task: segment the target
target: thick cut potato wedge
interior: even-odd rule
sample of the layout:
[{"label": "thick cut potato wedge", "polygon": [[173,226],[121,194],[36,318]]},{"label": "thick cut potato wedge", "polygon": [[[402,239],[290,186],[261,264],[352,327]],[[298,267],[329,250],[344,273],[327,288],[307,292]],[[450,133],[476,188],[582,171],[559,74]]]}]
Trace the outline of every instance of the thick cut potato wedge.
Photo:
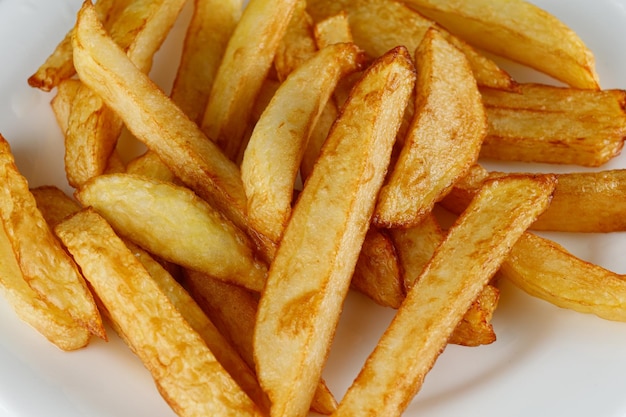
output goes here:
[{"label": "thick cut potato wedge", "polygon": [[180,180],[224,214],[238,226],[253,236],[262,249],[271,252],[269,240],[252,230],[245,215],[246,199],[238,167],[224,155],[214,143],[205,136],[195,123],[188,118],[149,78],[136,67],[103,30],[92,8],[87,4],[80,10],[74,38],[74,54],[75,66],[82,81],[104,98],[107,103],[124,121],[129,130],[164,162]]},{"label": "thick cut potato wedge", "polygon": [[8,142],[0,135],[0,222],[11,244],[22,274],[30,287],[46,302],[66,311],[79,323],[93,334],[106,339],[105,329],[93,298],[76,264],[64,250],[48,226],[37,206],[34,198],[28,187],[27,181],[18,171]]},{"label": "thick cut potato wedge", "polygon": [[508,74],[497,66],[494,62],[478,52],[462,40],[450,34],[442,27],[411,9],[401,2],[393,0],[308,0],[308,11],[317,22],[344,11],[347,13],[351,31],[355,42],[373,57],[379,56],[395,46],[402,45],[406,47],[411,51],[415,51],[428,29],[433,28],[439,29],[450,42],[466,54],[473,72],[479,85],[508,90],[514,89],[515,83]]},{"label": "thick cut potato wedge", "polygon": [[290,73],[299,67],[317,52],[318,48],[313,37],[313,20],[306,10],[306,0],[298,0],[291,15],[290,21],[286,29],[284,34],[277,47],[274,59],[274,67],[279,81],[284,81]]},{"label": "thick cut potato wedge", "polygon": [[221,279],[241,285],[259,292],[264,286],[267,267],[255,258],[253,244],[245,234],[189,189],[166,182],[162,182],[128,174],[101,175],[90,180],[76,193],[76,197],[85,207],[91,206],[109,222],[119,234],[164,259],[191,269],[195,269]]},{"label": "thick cut potato wedge", "polygon": [[349,41],[353,43],[353,37],[349,22],[347,13],[343,12],[339,13],[317,22],[314,27],[314,34],[316,43],[319,49],[320,48],[337,43]]},{"label": "thick cut potato wedge", "polygon": [[206,135],[218,144],[227,156],[236,161],[245,147],[244,135],[254,102],[273,62],[277,47],[287,27],[297,0],[251,0],[247,5],[229,41],[215,78],[201,125]]},{"label": "thick cut potato wedge", "polygon": [[249,217],[259,231],[275,242],[279,241],[291,213],[291,203],[293,199],[293,192],[300,165],[308,140],[320,114],[328,101],[338,82],[341,78],[360,69],[364,61],[364,54],[355,44],[335,44],[321,50],[289,75],[279,88],[256,124],[245,151],[241,166],[242,179],[247,198],[247,208]]},{"label": "thick cut potato wedge", "polygon": [[420,388],[424,378],[445,346],[452,332],[470,306],[506,257],[512,245],[548,204],[555,184],[554,176],[520,176],[493,180],[485,184],[474,200],[450,230],[445,240],[438,248],[413,287],[388,328],[369,357],[360,373],[339,404],[335,416],[399,416]]},{"label": "thick cut potato wedge", "polygon": [[[255,368],[253,349],[253,336],[258,306],[258,296],[245,289],[216,279],[196,271],[185,270],[184,283],[194,298],[220,330],[230,341],[250,367]],[[323,380],[319,380],[310,409],[326,416],[330,414],[336,409],[337,402]]]},{"label": "thick cut potato wedge", "polygon": [[481,157],[508,160],[560,164],[571,164],[592,167],[601,166],[620,153],[626,136],[626,91],[620,90],[589,91],[535,84],[520,84],[518,93],[510,93],[488,89],[481,90],[489,124],[488,133],[481,149]]},{"label": "thick cut potato wedge", "polygon": [[482,49],[532,67],[572,86],[587,89],[597,89],[599,85],[593,54],[575,32],[554,16],[525,0],[510,0],[505,2],[498,0],[481,0],[473,1],[451,0],[404,0],[407,4],[441,24],[453,33]]},{"label": "thick cut potato wedge", "polygon": [[136,355],[140,358],[152,375],[164,398],[179,416],[217,415],[222,416],[262,416],[260,410],[235,382],[219,363],[200,336],[193,329],[155,282],[141,263],[100,215],[91,209],[85,209],[56,226],[55,231],[79,264],[89,282]]},{"label": "thick cut potato wedge", "polygon": [[429,29],[415,53],[416,65],[418,72],[416,91],[414,117],[397,160],[386,183],[381,190],[373,220],[378,227],[410,227],[420,223],[424,216],[430,213],[436,202],[444,196],[458,179],[463,177],[469,168],[476,163],[487,128],[486,118],[480,94],[465,56],[434,29]]},{"label": "thick cut potato wedge", "polygon": [[55,186],[42,186],[31,189],[32,194],[35,199],[37,207],[48,225],[52,229],[59,223],[67,217],[81,210],[82,208],[81,204],[66,194],[62,190]]},{"label": "thick cut potato wedge", "polygon": [[354,89],[340,116],[333,126],[313,171],[306,181],[269,272],[267,283],[260,300],[254,337],[254,349],[259,380],[272,402],[271,415],[305,416],[308,410],[325,361],[363,240],[368,229],[376,195],[382,183],[389,162],[392,147],[406,104],[413,89],[415,71],[405,48],[399,47],[386,54],[370,66]]}]

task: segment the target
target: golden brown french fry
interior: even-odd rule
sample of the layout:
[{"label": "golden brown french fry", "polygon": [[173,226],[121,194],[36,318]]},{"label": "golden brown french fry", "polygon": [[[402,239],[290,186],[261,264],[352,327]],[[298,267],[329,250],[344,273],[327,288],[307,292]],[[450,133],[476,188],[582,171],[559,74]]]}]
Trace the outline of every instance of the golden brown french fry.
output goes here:
[{"label": "golden brown french fry", "polygon": [[66,79],[59,83],[57,87],[57,91],[50,103],[52,109],[57,123],[63,135],[67,131],[69,118],[73,101],[82,83],[76,79]]},{"label": "golden brown french fry", "polygon": [[277,46],[285,31],[288,24],[297,0],[281,0],[277,1],[261,0],[250,0],[244,10],[240,20],[231,36],[215,78],[201,125],[202,129],[209,138],[216,142],[230,159],[237,161],[246,145],[242,141],[254,102],[273,61]]},{"label": "golden brown french fry", "polygon": [[101,216],[91,209],[85,209],[56,226],[55,231],[81,267],[86,277],[105,306],[112,319],[121,330],[132,349],[151,373],[163,396],[175,412],[182,416],[217,415],[240,415],[261,416],[260,410],[235,382],[219,363],[200,336],[183,317],[151,277],[149,273]]},{"label": "golden brown french fry", "polygon": [[[52,53],[33,75],[28,78],[28,84],[33,87],[38,88],[44,91],[50,91],[54,88],[59,86],[63,81],[68,80],[75,74],[72,55],[73,53],[71,40],[73,28],[65,36]],[[124,8],[128,1],[112,0],[97,0],[94,5],[99,18],[102,21],[106,24],[115,19],[120,8]]]},{"label": "golden brown french fry", "polygon": [[401,306],[392,322],[365,363],[363,368],[339,404],[335,416],[372,416],[376,415],[399,416],[420,388],[424,378],[445,346],[453,330],[477,296],[504,260],[513,244],[548,204],[555,184],[554,176],[512,176],[489,181],[485,184],[467,209],[453,226]]},{"label": "golden brown french fry", "polygon": [[317,52],[318,48],[313,37],[313,21],[306,11],[306,0],[298,0],[295,6],[289,23],[281,40],[278,45],[274,59],[274,65],[279,81],[284,81],[290,73],[299,67]]},{"label": "golden brown french fry", "polygon": [[338,82],[342,77],[360,69],[364,62],[364,54],[355,44],[335,44],[321,50],[289,75],[279,88],[257,123],[245,151],[241,166],[241,175],[247,198],[247,213],[257,230],[275,242],[279,241],[291,213],[291,203],[293,199],[293,192],[300,165],[308,140],[321,112],[330,98]]},{"label": "golden brown french fry", "polygon": [[126,167],[126,172],[130,174],[142,176],[165,182],[176,182],[176,178],[170,169],[162,161],[156,153],[151,151],[148,151],[143,154],[131,160]]},{"label": "golden brown french fry", "polygon": [[626,91],[618,90],[597,91],[593,90],[581,90],[537,84],[521,84],[518,93],[507,93],[490,89],[482,89],[483,100],[487,114],[489,129],[481,150],[481,157],[508,160],[561,164],[571,164],[592,167],[600,166],[619,154],[622,148],[626,131],[626,114],[624,107],[626,100]]},{"label": "golden brown french fry", "polygon": [[94,301],[76,265],[71,258],[63,249],[49,228],[37,206],[35,200],[28,187],[27,181],[17,168],[8,142],[0,134],[0,178],[2,178],[0,189],[0,220],[12,247],[21,272],[31,288],[45,301],[65,310],[81,325],[93,334],[106,340],[106,333]]},{"label": "golden brown french fry", "polygon": [[326,46],[337,43],[349,41],[352,42],[353,38],[348,19],[348,16],[346,12],[341,12],[337,14],[329,17],[316,23],[314,27],[314,34],[317,46],[320,49]]},{"label": "golden brown french fry", "polygon": [[527,232],[514,246],[509,256],[500,269],[500,275],[531,295],[540,298],[557,306],[584,313],[590,313],[609,320],[626,321],[626,277],[615,273],[575,257],[559,244]]},{"label": "golden brown french fry", "polygon": [[4,227],[0,227],[0,292],[21,320],[27,323],[52,343],[61,349],[69,351],[84,347],[89,343],[90,333],[84,326],[75,321],[67,311],[63,310],[42,297],[30,287],[24,278],[14,253],[12,244],[4,230]]},{"label": "golden brown french fry", "polygon": [[194,10],[185,37],[180,64],[172,87],[171,98],[193,121],[200,123],[206,106],[211,87],[228,41],[241,15],[242,5],[242,0],[194,0]]},{"label": "golden brown french fry", "polygon": [[422,219],[449,190],[458,179],[463,177],[469,168],[476,163],[487,128],[486,118],[480,94],[465,56],[434,29],[429,29],[415,53],[416,66],[418,73],[416,88],[414,117],[395,165],[379,195],[373,221],[378,227],[410,227],[420,223]]},{"label": "golden brown french fry", "polygon": [[122,119],[133,135],[154,151],[179,179],[229,218],[236,225],[249,233],[266,252],[271,252],[269,241],[253,231],[245,215],[246,199],[238,167],[223,154],[216,145],[205,136],[195,123],[188,118],[149,78],[136,67],[103,30],[91,7],[84,5],[80,12],[74,38],[74,52],[75,66],[82,81],[103,97]]},{"label": "golden brown french fry", "polygon": [[48,225],[52,229],[65,218],[79,211],[82,207],[77,201],[73,199],[58,187],[54,186],[40,186],[30,190],[35,199],[37,207]]},{"label": "golden brown french fry", "polygon": [[503,2],[496,0],[459,1],[455,0],[406,0],[407,4],[441,24],[453,33],[482,49],[521,63],[536,69],[573,86],[588,89],[597,89],[599,84],[593,54],[575,32],[554,16],[525,0],[514,0]]},{"label": "golden brown french fry", "polygon": [[363,243],[351,282],[351,287],[364,294],[380,305],[396,308],[400,306],[406,294],[402,267],[394,244],[388,231],[370,226]]},{"label": "golden brown french fry", "polygon": [[482,345],[490,344],[496,341],[496,334],[491,323],[494,312],[498,304],[500,292],[498,288],[490,284],[483,288],[478,296],[472,303],[470,307],[464,314],[461,320],[457,325],[448,340],[448,344],[455,344],[463,346],[475,347]]},{"label": "golden brown french fry", "polygon": [[379,56],[388,50],[398,45],[404,45],[411,51],[415,51],[427,30],[434,27],[446,34],[448,40],[464,52],[467,56],[477,81],[481,85],[507,90],[514,89],[515,84],[509,75],[497,66],[494,62],[478,52],[462,40],[450,34],[444,29],[433,21],[408,8],[405,4],[394,0],[309,0],[307,10],[317,22],[343,11],[347,12],[352,34],[356,43],[373,57]]},{"label": "golden brown french fry", "polygon": [[[231,342],[249,366],[254,368],[255,364],[252,343],[258,303],[258,297],[244,288],[221,281],[196,271],[185,270],[184,283],[194,298],[220,330]],[[326,415],[331,414],[336,408],[337,402],[323,380],[320,380],[315,392],[311,406],[311,410]]]},{"label": "golden brown french fry", "polygon": [[308,410],[325,361],[362,243],[368,228],[376,196],[388,165],[395,135],[414,84],[415,72],[406,48],[398,47],[381,57],[365,72],[331,131],[319,159],[300,194],[272,265],[260,300],[253,342],[259,380],[272,402],[272,415],[304,416]]},{"label": "golden brown french fry", "polygon": [[249,397],[264,411],[269,411],[269,401],[259,385],[252,367],[248,365],[231,345],[191,296],[172,276],[166,269],[147,252],[139,247],[125,240],[126,245],[146,269],[159,288],[168,298],[188,323],[200,336],[218,361]]},{"label": "golden brown french fry", "polygon": [[[85,207],[91,206],[110,223],[119,234],[164,259],[185,267],[202,271],[215,277],[239,284],[259,292],[264,286],[267,267],[255,257],[253,244],[244,233],[235,227],[217,211],[187,188],[170,183],[127,174],[110,174],[92,178],[75,193],[76,197]],[[182,215],[185,221],[180,221]]]}]

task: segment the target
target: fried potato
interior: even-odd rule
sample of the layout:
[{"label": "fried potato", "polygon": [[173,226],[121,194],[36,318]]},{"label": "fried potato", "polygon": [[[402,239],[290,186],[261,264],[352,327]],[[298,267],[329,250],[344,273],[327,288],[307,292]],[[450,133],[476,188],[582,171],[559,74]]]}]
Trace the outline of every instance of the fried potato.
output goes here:
[{"label": "fried potato", "polygon": [[182,111],[143,73],[137,69],[119,47],[107,36],[92,9],[89,5],[84,5],[79,13],[74,39],[74,56],[75,66],[82,81],[105,99],[107,103],[124,121],[131,133],[159,156],[179,179],[229,218],[233,223],[254,236],[260,245],[269,244],[252,230],[245,215],[246,199],[238,167],[223,154]]},{"label": "fried potato", "polygon": [[[185,270],[184,282],[191,294],[220,330],[233,344],[250,367],[255,368],[253,349],[253,336],[258,306],[258,297],[244,288],[221,281],[196,271]],[[322,379],[317,386],[311,406],[311,410],[327,415],[331,414],[336,408],[337,402]]]},{"label": "fried potato", "polygon": [[374,415],[399,416],[419,389],[424,378],[445,346],[452,332],[474,300],[491,278],[507,255],[512,245],[548,204],[555,182],[552,176],[513,176],[487,182],[467,209],[450,230],[445,240],[439,247],[413,287],[388,328],[369,357],[360,373],[339,404],[335,416]]},{"label": "fried potato", "polygon": [[165,182],[178,182],[172,171],[167,167],[156,153],[148,150],[143,154],[138,156],[130,161],[127,166],[125,172],[129,174],[142,176],[153,179]]},{"label": "fried potato", "polygon": [[246,415],[261,416],[260,410],[235,382],[219,363],[200,336],[192,328],[154,281],[141,263],[114,232],[104,219],[92,210],[88,209],[76,214],[58,225],[54,230],[80,265],[85,275],[117,326],[121,329],[132,349],[151,373],[163,396],[175,412],[182,416],[215,415]]},{"label": "fried potato", "polygon": [[498,304],[500,294],[499,289],[495,286],[488,284],[483,289],[478,296],[472,303],[470,307],[464,314],[461,320],[457,325],[448,340],[448,344],[455,344],[465,346],[474,347],[482,345],[490,344],[496,341],[496,334],[491,323],[494,312]]},{"label": "fried potato", "polygon": [[500,275],[529,294],[561,307],[584,313],[594,314],[605,319],[617,321],[626,321],[626,278],[603,268],[575,257],[559,244],[527,232],[516,243],[509,256],[500,269]]},{"label": "fried potato", "polygon": [[482,49],[521,63],[551,76],[572,86],[587,89],[598,89],[599,83],[595,68],[595,60],[593,54],[575,32],[554,16],[525,0],[516,0],[504,2],[497,0],[481,0],[469,2],[461,2],[453,0],[406,0],[407,4],[441,24],[453,33]]},{"label": "fried potato", "polygon": [[88,330],[72,318],[69,312],[58,307],[42,297],[30,287],[24,278],[14,253],[12,244],[2,226],[0,230],[0,292],[21,320],[27,323],[52,343],[61,349],[69,351],[78,349],[88,345],[90,338],[90,334]]},{"label": "fried potato", "polygon": [[364,54],[355,44],[336,44],[323,49],[291,73],[281,85],[256,125],[246,148],[241,166],[241,174],[247,198],[247,213],[257,230],[275,242],[278,242],[290,217],[293,192],[301,161],[310,135],[321,112],[330,98],[338,82],[342,77],[360,69],[364,61]]},{"label": "fried potato", "polygon": [[260,300],[253,342],[259,380],[272,402],[272,415],[306,416],[325,360],[363,240],[367,231],[376,196],[388,165],[395,135],[414,84],[415,71],[405,48],[399,47],[379,58],[364,74],[334,125],[318,160],[301,193],[270,269],[266,285]]},{"label": "fried potato", "polygon": [[480,94],[465,56],[434,29],[429,29],[415,53],[416,65],[418,72],[416,87],[414,118],[395,165],[379,195],[373,221],[379,227],[408,227],[417,225],[459,178],[463,177],[469,168],[476,163],[487,128],[486,118]]},{"label": "fried potato", "polygon": [[353,38],[348,19],[347,13],[341,12],[316,23],[314,27],[314,34],[317,47],[321,49],[326,46],[347,41],[353,42]]},{"label": "fried potato", "polygon": [[519,86],[519,93],[508,93],[487,89],[481,90],[489,124],[488,133],[481,149],[481,157],[508,160],[560,164],[571,164],[590,167],[601,166],[620,153],[626,136],[626,114],[624,110],[626,101],[626,92],[621,90],[590,91],[536,84],[524,84]]},{"label": "fried potato", "polygon": [[37,206],[35,200],[28,187],[27,181],[18,171],[8,142],[0,135],[0,184],[0,219],[10,243],[22,274],[27,283],[45,303],[49,303],[69,313],[71,317],[93,334],[106,339],[106,335],[99,312],[82,276],[73,260],[64,250],[49,228]]},{"label": "fried potato", "polygon": [[40,186],[30,190],[35,200],[37,207],[48,225],[52,229],[59,223],[67,217],[81,210],[82,206],[59,188],[55,186]]},{"label": "fried potato", "polygon": [[188,268],[199,270],[215,277],[239,284],[259,292],[264,286],[267,266],[255,258],[252,242],[217,211],[187,188],[168,183],[128,174],[100,175],[90,180],[76,193],[76,197],[85,207],[91,206],[111,224],[118,233],[161,258]]},{"label": "fried potato", "polygon": [[279,81],[284,81],[290,73],[299,67],[316,53],[318,49],[313,36],[313,22],[311,16],[306,12],[306,0],[297,0],[288,25],[283,36],[279,42],[276,51],[274,59],[274,67]]},{"label": "fried potato", "polygon": [[59,83],[56,93],[50,103],[52,109],[57,123],[63,135],[67,131],[69,118],[73,101],[82,83],[76,79],[68,79]]},{"label": "fried potato", "polygon": [[200,123],[205,109],[213,82],[229,39],[241,15],[242,5],[242,0],[194,0],[194,10],[185,37],[180,64],[172,87],[171,98],[191,120]]},{"label": "fried potato", "polygon": [[201,124],[202,129],[208,137],[215,141],[230,159],[237,160],[245,147],[243,140],[245,131],[255,99],[272,64],[278,44],[286,29],[297,0],[289,0],[272,1],[266,0],[250,0],[247,5],[238,23],[231,36],[216,75]]},{"label": "fried potato", "polygon": [[450,42],[466,54],[479,85],[508,90],[514,89],[515,84],[511,77],[491,60],[479,53],[472,47],[462,40],[450,34],[442,27],[421,15],[400,2],[392,0],[309,0],[307,9],[316,22],[345,11],[347,13],[351,31],[356,43],[373,57],[379,56],[388,50],[399,45],[404,45],[411,51],[415,51],[428,29],[434,27],[440,30]]}]

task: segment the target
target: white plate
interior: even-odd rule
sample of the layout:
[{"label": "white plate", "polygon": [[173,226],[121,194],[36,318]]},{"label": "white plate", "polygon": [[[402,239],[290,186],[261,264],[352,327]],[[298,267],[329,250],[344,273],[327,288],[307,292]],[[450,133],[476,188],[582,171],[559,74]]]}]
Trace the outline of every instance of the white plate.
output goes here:
[{"label": "white plate", "polygon": [[[406,416],[562,416],[626,416],[626,396],[622,393],[626,382],[626,324],[615,323],[557,308],[528,296],[509,286],[504,287],[500,306],[493,321],[499,340],[492,345],[478,348],[448,347],[426,379],[423,389],[406,411]],[[16,318],[4,300],[0,300],[0,415],[13,417],[54,416],[100,416],[104,417],[169,416],[175,415],[158,394],[149,375],[137,358],[115,337],[108,343],[96,340],[86,349],[70,353],[61,352]],[[27,87],[26,79],[49,53],[71,25],[81,0],[0,0],[0,131],[12,145],[19,167],[34,186],[52,183],[67,189],[62,168],[62,139],[48,104],[51,96]],[[577,31],[594,52],[603,88],[626,88],[626,47],[622,43],[626,37],[626,2],[619,0],[541,0],[535,2],[559,17]],[[338,398],[342,396],[391,317],[392,311],[376,307],[362,297],[352,294],[348,299],[324,377]],[[626,234],[603,235],[551,235],[580,257],[621,273],[626,273]],[[160,52],[153,75],[166,90],[174,68],[158,63],[165,60],[175,63],[182,32],[178,29]],[[612,161],[607,167],[626,167],[625,156]],[[181,19],[188,19],[189,7]]]}]

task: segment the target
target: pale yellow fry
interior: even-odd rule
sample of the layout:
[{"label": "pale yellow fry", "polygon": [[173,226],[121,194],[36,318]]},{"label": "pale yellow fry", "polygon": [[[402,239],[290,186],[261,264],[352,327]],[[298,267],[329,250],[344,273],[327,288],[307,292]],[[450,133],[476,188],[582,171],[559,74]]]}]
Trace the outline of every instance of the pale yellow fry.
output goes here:
[{"label": "pale yellow fry", "polygon": [[55,116],[56,121],[62,133],[65,134],[68,127],[69,116],[71,112],[72,103],[82,84],[78,79],[68,79],[59,83],[57,87],[57,91],[50,104]]},{"label": "pale yellow fry", "polygon": [[61,309],[39,296],[25,281],[14,254],[12,245],[2,226],[0,224],[0,291],[19,318],[31,326],[48,340],[61,349],[69,351],[81,348],[89,344],[90,334],[86,328],[75,321],[67,311]]},{"label": "pale yellow fry", "polygon": [[431,212],[434,204],[444,196],[458,179],[462,178],[470,167],[476,163],[488,127],[480,93],[465,56],[434,29],[429,29],[415,54],[418,77],[416,85],[415,115],[399,156],[388,180],[381,190],[373,220],[380,227],[409,227],[420,223],[424,216]]},{"label": "pale yellow fry", "polygon": [[252,243],[245,234],[235,227],[217,211],[187,188],[170,183],[127,174],[101,175],[92,179],[76,192],[76,197],[85,207],[91,206],[111,224],[119,234],[164,259],[185,267],[201,271],[218,278],[258,291],[263,288],[267,267],[255,257]]},{"label": "pale yellow fry", "polygon": [[46,301],[66,311],[80,324],[94,334],[106,339],[106,334],[99,314],[94,301],[76,265],[71,258],[63,249],[49,228],[37,206],[35,200],[28,187],[27,181],[18,170],[8,143],[0,134],[0,220],[10,241],[21,271],[25,279],[33,290]]},{"label": "pale yellow fry", "polygon": [[180,64],[172,87],[171,98],[193,121],[199,123],[206,107],[211,87],[228,41],[240,17],[242,9],[242,0],[194,0],[194,10],[185,37]]},{"label": "pale yellow fry", "polygon": [[525,0],[510,0],[505,2],[498,0],[461,1],[457,0],[406,0],[406,3],[438,22],[455,34],[480,48],[516,61],[543,72],[573,86],[588,89],[597,89],[599,84],[593,54],[575,32],[554,16]]},{"label": "pale yellow fry", "polygon": [[451,229],[413,287],[388,328],[367,360],[363,368],[338,406],[335,416],[399,416],[422,385],[423,379],[445,347],[452,332],[467,310],[505,258],[513,244],[548,204],[556,181],[551,176],[521,177],[494,180],[484,185],[473,201]]},{"label": "pale yellow fry", "polygon": [[331,44],[343,42],[352,42],[353,38],[348,19],[348,14],[344,11],[316,23],[314,27],[314,34],[317,45],[320,49]]},{"label": "pale yellow fry", "polygon": [[155,282],[141,263],[114,232],[102,217],[89,208],[71,217],[57,226],[55,231],[80,265],[82,270],[115,323],[121,330],[132,349],[151,373],[163,396],[175,412],[182,416],[261,416],[261,412],[218,362],[201,337],[193,329]]},{"label": "pale yellow fry", "polygon": [[375,199],[388,165],[395,135],[414,84],[415,72],[406,48],[398,47],[384,55],[367,70],[331,131],[315,167],[299,197],[269,273],[267,283],[260,300],[253,342],[259,380],[273,403],[271,415],[305,416],[308,409],[321,373],[362,243],[368,229]]},{"label": "pale yellow fry", "polygon": [[242,142],[247,124],[257,95],[273,61],[277,46],[286,29],[297,0],[251,0],[247,5],[229,41],[215,78],[201,125],[206,135],[218,144],[228,157],[235,160],[245,146]]},{"label": "pale yellow fry", "polygon": [[584,313],[593,314],[605,319],[626,322],[626,277],[575,257],[559,244],[527,232],[515,245],[500,271],[501,275],[529,294],[561,307]]},{"label": "pale yellow fry", "polygon": [[373,57],[377,57],[396,45],[404,45],[411,51],[415,51],[428,29],[434,27],[445,33],[448,40],[464,52],[467,56],[478,84],[495,88],[509,90],[514,89],[515,83],[509,75],[497,66],[494,61],[485,57],[464,41],[448,33],[439,25],[407,7],[404,3],[393,0],[308,0],[308,11],[317,22],[343,11],[347,12],[351,30],[354,41]]},{"label": "pale yellow fry", "polygon": [[238,167],[223,154],[182,111],[143,73],[136,67],[103,30],[91,7],[84,5],[80,12],[74,39],[74,51],[75,65],[81,80],[104,98],[107,103],[124,121],[129,130],[150,149],[154,151],[179,179],[222,212],[238,226],[249,232],[250,227],[245,216],[246,200]]},{"label": "pale yellow fry", "polygon": [[341,78],[359,69],[364,61],[364,54],[355,44],[336,44],[322,50],[291,73],[279,88],[257,123],[245,151],[241,166],[241,174],[247,198],[248,215],[259,231],[275,242],[279,241],[291,213],[291,205],[295,183],[299,168],[308,140],[320,114],[328,101],[338,82]]}]

